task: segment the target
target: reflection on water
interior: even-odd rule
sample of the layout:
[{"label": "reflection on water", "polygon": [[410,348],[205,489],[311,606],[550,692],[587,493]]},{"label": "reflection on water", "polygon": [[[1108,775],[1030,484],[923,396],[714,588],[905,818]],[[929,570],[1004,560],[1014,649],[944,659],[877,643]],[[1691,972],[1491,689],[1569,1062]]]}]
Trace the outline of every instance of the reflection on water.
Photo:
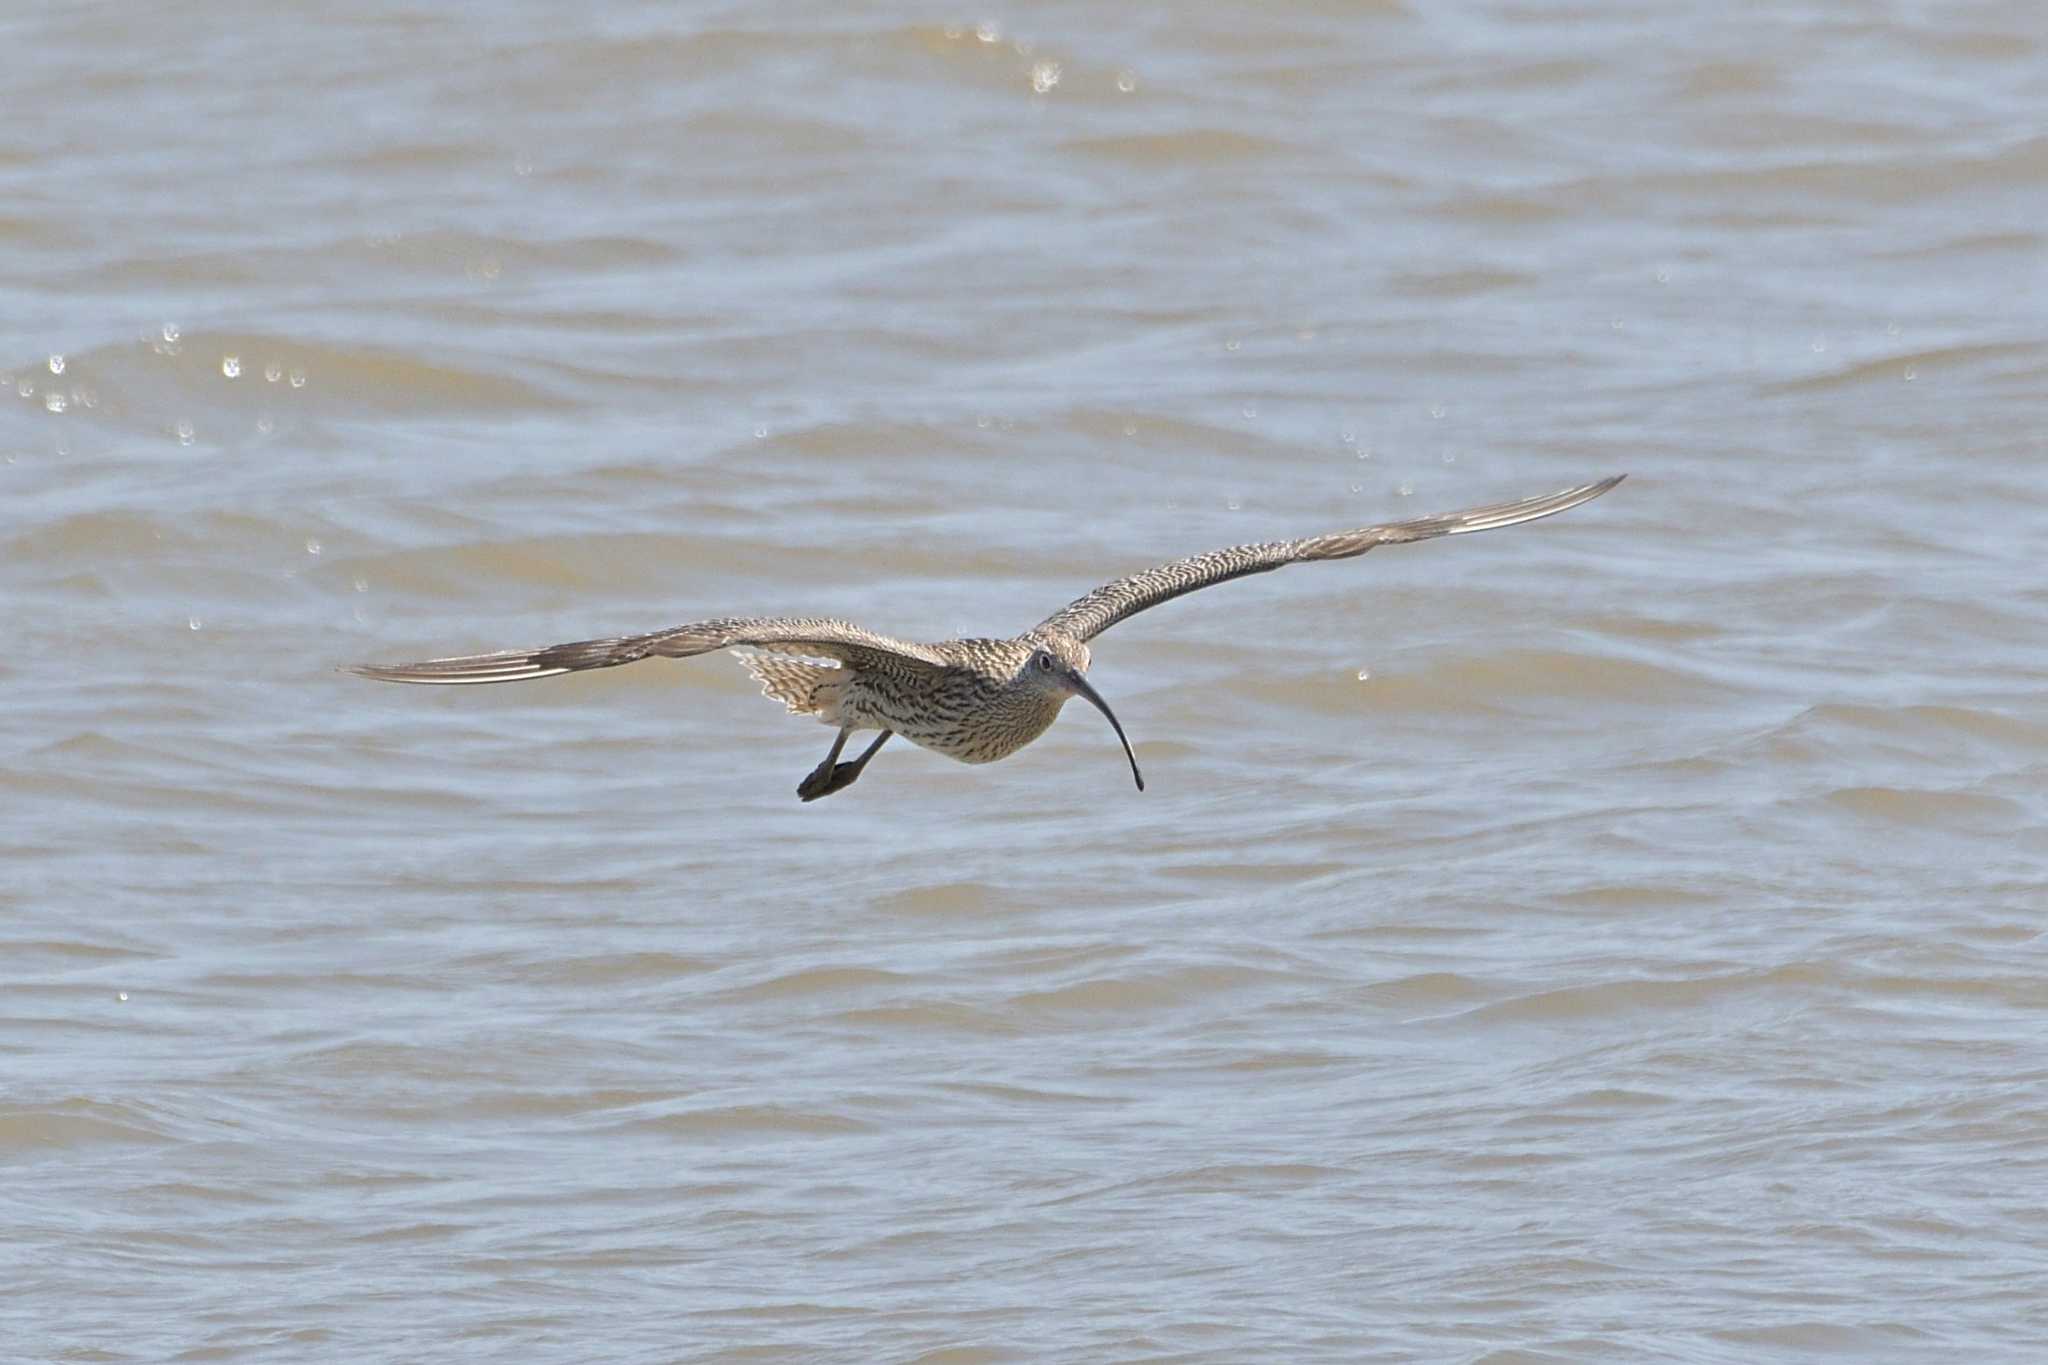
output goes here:
[{"label": "reflection on water", "polygon": [[[1619,5],[1494,14],[1303,4],[1251,12],[943,14],[912,25],[802,8],[714,24],[660,10],[291,16],[44,15],[15,21],[17,105],[58,112],[3,152],[0,560],[11,616],[0,920],[11,1344],[25,1358],[1005,1359],[2023,1359],[2048,1331],[2033,1184],[2044,860],[2041,537],[2038,82],[2031,9],[1994,4],[1942,22],[1813,6],[1647,21]],[[1091,678],[1119,710],[1148,777],[1142,796],[1080,713],[993,768],[891,746],[854,791],[805,807],[792,790],[828,743],[715,658],[450,693],[370,687],[335,665],[591,637],[724,614],[839,615],[909,639],[1015,632],[1099,581],[1184,553],[1542,492],[1624,469],[1628,485],[1554,522],[1234,582],[1124,623],[1098,641]]]}]

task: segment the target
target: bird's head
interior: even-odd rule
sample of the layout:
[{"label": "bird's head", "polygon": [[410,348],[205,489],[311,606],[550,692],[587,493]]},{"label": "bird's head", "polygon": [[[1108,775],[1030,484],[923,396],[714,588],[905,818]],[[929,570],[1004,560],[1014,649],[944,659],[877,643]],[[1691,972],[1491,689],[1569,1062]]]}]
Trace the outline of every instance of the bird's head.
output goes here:
[{"label": "bird's head", "polygon": [[1068,636],[1054,633],[1039,633],[1024,638],[1029,650],[1014,680],[1019,686],[1046,697],[1054,706],[1062,705],[1068,697],[1080,696],[1103,713],[1112,726],[1125,750],[1138,790],[1144,790],[1143,779],[1128,741],[1118,720],[1109,706],[1084,676],[1091,656],[1085,644]]}]

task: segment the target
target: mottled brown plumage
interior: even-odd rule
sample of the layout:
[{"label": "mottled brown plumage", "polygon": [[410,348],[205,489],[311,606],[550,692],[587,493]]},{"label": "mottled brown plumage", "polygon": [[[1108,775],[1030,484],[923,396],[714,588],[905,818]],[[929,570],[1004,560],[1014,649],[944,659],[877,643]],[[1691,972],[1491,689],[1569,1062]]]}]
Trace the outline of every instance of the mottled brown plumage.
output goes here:
[{"label": "mottled brown plumage", "polygon": [[[658,657],[683,658],[723,649],[749,650],[746,661],[767,695],[840,730],[826,758],[798,787],[806,802],[850,785],[892,734],[970,764],[1006,758],[1045,732],[1070,697],[1082,696],[1106,715],[1123,744],[1139,790],[1144,783],[1117,718],[1084,677],[1091,659],[1087,641],[1134,613],[1200,588],[1299,562],[1354,557],[1372,548],[1517,524],[1566,511],[1606,492],[1625,477],[1619,475],[1560,493],[1321,536],[1232,547],[1171,562],[1100,586],[1014,639],[971,638],[919,645],[882,636],[845,622],[818,618],[724,618],[643,634],[395,665],[360,665],[349,670],[371,679],[418,684],[475,684],[527,680]],[[837,761],[850,734],[871,728],[881,735],[853,762]]]}]

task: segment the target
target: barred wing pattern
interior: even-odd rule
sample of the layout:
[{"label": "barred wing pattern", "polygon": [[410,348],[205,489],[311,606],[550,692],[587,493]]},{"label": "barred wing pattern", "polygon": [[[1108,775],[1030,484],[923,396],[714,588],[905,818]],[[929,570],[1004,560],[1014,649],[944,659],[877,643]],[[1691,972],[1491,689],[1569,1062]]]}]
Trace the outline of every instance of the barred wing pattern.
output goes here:
[{"label": "barred wing pattern", "polygon": [[1626,476],[1619,475],[1552,494],[1292,541],[1268,542],[1231,547],[1189,557],[1113,581],[1090,592],[1041,622],[1037,629],[1085,641],[1134,614],[1187,593],[1241,577],[1268,572],[1292,563],[1354,557],[1381,545],[1403,543],[1514,525],[1567,511],[1608,491]]},{"label": "barred wing pattern", "polygon": [[684,658],[737,646],[836,659],[853,666],[914,674],[943,668],[943,661],[927,647],[891,639],[842,621],[816,618],[726,618],[683,625],[652,633],[566,643],[533,650],[512,650],[391,665],[354,665],[348,670],[365,677],[390,682],[445,685],[482,684],[529,680],[590,669],[614,667],[653,657]]}]

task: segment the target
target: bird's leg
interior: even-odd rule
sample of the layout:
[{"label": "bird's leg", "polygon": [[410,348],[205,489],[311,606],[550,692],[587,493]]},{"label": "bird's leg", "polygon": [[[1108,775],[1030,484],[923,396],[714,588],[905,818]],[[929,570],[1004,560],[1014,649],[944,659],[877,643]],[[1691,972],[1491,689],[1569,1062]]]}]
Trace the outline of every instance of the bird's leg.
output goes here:
[{"label": "bird's leg", "polygon": [[806,776],[796,789],[801,799],[807,802],[827,793],[835,768],[835,764],[853,730],[849,727],[840,729],[825,759]]},{"label": "bird's leg", "polygon": [[885,729],[854,761],[843,763],[835,762],[852,730],[843,728],[826,757],[799,785],[798,794],[803,801],[808,802],[837,791],[853,783],[871,758],[894,733]]}]

